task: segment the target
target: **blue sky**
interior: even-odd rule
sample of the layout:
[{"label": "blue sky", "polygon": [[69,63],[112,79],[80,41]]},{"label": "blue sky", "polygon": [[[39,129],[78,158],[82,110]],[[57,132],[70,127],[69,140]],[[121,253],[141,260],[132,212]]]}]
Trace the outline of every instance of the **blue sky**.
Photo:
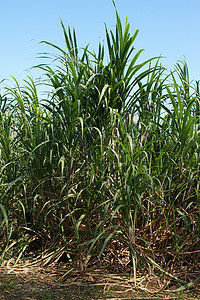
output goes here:
[{"label": "blue sky", "polygon": [[[0,47],[0,81],[4,78],[10,78],[11,74],[19,80],[31,72],[34,77],[38,76],[38,72],[31,70],[31,67],[41,62],[37,57],[39,52],[48,52],[53,53],[55,51],[47,46],[38,43],[43,40],[49,41],[64,48],[64,43],[60,21],[61,18],[66,26],[75,27],[79,46],[83,47],[90,43],[90,50],[96,50],[99,42],[105,39],[104,21],[108,28],[114,30],[115,22],[115,12],[111,0],[40,0],[29,1],[21,0],[8,0],[1,2],[0,35],[1,40]],[[168,69],[172,69],[174,64],[179,60],[185,59],[189,66],[191,80],[193,79],[200,80],[200,19],[199,15],[200,9],[200,0],[115,0],[122,23],[124,24],[126,15],[133,33],[135,28],[139,28],[139,34],[135,42],[135,46],[137,50],[143,48],[145,50],[141,57],[143,60],[156,56],[163,55],[165,58],[161,61]]]}]

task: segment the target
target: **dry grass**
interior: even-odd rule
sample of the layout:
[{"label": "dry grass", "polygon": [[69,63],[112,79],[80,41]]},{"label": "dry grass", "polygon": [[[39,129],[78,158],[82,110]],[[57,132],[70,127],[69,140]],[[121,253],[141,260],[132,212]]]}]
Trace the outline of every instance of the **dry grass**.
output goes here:
[{"label": "dry grass", "polygon": [[[134,299],[163,299],[198,299],[200,296],[200,284],[197,282],[189,288],[185,287],[182,291],[178,291],[184,280],[186,284],[190,282],[199,275],[200,266],[197,260],[194,268],[183,267],[181,270],[177,267],[173,267],[173,277],[183,281],[181,284],[176,281],[165,274],[156,274],[156,270],[150,273],[138,271],[136,281],[133,275],[133,270],[130,266],[113,263],[108,264],[107,258],[101,260],[100,266],[95,265],[86,269],[81,271],[76,268],[72,268],[68,262],[56,262],[46,265],[45,260],[35,260],[23,262],[13,265],[12,261],[7,262],[0,270],[0,275],[1,283],[0,287],[2,295],[0,299],[14,299],[15,296],[18,299]],[[164,270],[167,272],[172,270]]]}]

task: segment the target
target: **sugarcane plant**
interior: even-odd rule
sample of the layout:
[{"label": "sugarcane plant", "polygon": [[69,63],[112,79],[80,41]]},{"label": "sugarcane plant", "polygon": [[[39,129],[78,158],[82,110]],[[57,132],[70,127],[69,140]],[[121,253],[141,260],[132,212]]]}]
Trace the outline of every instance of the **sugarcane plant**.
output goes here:
[{"label": "sugarcane plant", "polygon": [[97,53],[90,50],[88,45],[84,48],[79,48],[75,30],[70,28],[66,29],[62,20],[61,25],[64,34],[65,50],[51,42],[42,41],[48,46],[57,51],[56,57],[51,64],[44,62],[37,67],[43,72],[43,79],[39,85],[49,89],[41,100],[38,91],[38,84],[29,76],[21,84],[13,77],[14,87],[6,87],[0,98],[0,192],[1,262],[14,253],[17,262],[24,254],[34,251],[48,262],[58,260],[64,253],[72,266],[82,269],[95,262],[101,263],[105,252],[117,245],[129,249],[129,262],[134,267],[135,284],[137,266],[162,270],[171,262],[182,263],[191,249],[196,249],[199,244],[199,123],[199,82],[190,83],[188,66],[185,62],[178,62],[172,71],[168,72],[162,65],[160,56],[142,62],[138,60],[143,50],[136,51],[134,45],[138,30],[131,34],[127,18],[123,27],[116,8],[116,27],[114,31],[110,30],[105,26],[105,42],[100,44]]}]

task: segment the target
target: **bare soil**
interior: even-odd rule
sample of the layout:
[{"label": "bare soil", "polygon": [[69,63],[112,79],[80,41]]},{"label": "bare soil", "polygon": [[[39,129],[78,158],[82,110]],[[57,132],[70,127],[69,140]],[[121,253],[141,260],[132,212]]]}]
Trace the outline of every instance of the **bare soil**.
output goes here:
[{"label": "bare soil", "polygon": [[200,299],[200,289],[198,284],[192,286],[192,289],[179,292],[174,292],[179,286],[165,279],[161,280],[158,276],[148,274],[144,275],[138,274],[135,282],[130,269],[125,272],[114,272],[105,266],[89,268],[83,271],[72,269],[68,264],[58,263],[50,266],[38,265],[26,262],[26,264],[16,265],[8,264],[0,268],[0,300],[13,300],[11,299],[27,300],[42,299],[40,300],[53,299],[57,300],[68,299],[129,299]]}]

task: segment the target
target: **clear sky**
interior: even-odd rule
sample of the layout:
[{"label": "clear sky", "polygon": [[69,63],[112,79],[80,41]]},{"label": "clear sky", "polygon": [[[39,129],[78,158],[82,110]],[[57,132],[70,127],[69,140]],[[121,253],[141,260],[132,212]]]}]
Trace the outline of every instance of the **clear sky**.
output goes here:
[{"label": "clear sky", "polygon": [[[32,1],[18,0],[0,0],[1,7],[0,26],[0,81],[4,78],[10,78],[11,74],[19,80],[29,73],[32,66],[42,62],[37,57],[39,52],[48,52],[53,53],[55,51],[46,45],[39,44],[40,41],[45,40],[64,47],[64,41],[60,21],[61,18],[66,26],[75,27],[79,46],[83,47],[90,43],[90,50],[97,50],[99,41],[103,41],[105,37],[104,21],[108,28],[114,30],[115,22],[115,11],[111,0],[36,0]],[[141,55],[144,60],[154,56],[164,55],[163,65],[170,69],[178,60],[185,59],[189,66],[191,80],[193,79],[200,80],[200,0],[115,0],[122,23],[124,24],[126,15],[134,33],[134,28],[139,28],[139,34],[136,40],[135,45],[137,51],[142,48],[146,51]],[[35,71],[30,71],[34,77],[39,74]]]}]

